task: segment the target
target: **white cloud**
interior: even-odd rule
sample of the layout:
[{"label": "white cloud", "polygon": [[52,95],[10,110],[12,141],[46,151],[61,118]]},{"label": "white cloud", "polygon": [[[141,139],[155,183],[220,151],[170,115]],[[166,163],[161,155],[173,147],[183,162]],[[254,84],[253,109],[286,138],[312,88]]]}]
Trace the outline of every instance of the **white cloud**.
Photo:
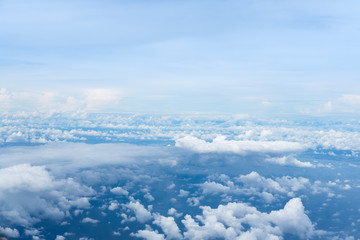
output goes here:
[{"label": "white cloud", "polygon": [[133,211],[135,214],[137,221],[144,223],[152,219],[153,218],[150,212],[138,201],[130,201],[129,203],[125,204],[123,204],[123,206]]},{"label": "white cloud", "polygon": [[180,189],[179,192],[178,196],[181,197],[187,197],[188,196],[190,192],[182,189]]},{"label": "white cloud", "polygon": [[226,140],[226,136],[218,136],[211,142],[207,142],[198,138],[190,136],[186,136],[181,138],[176,139],[176,144],[175,146],[191,150],[196,152],[203,153],[219,152],[220,153],[234,153],[243,155],[253,153],[281,153],[302,151],[306,148],[299,143],[295,142],[277,141],[244,141]]},{"label": "white cloud", "polygon": [[120,100],[121,100],[121,95],[120,91],[118,91],[111,89],[89,89],[85,91],[85,97],[86,109],[90,111],[105,111],[110,109],[114,110],[117,105],[118,105]]},{"label": "white cloud", "polygon": [[0,157],[5,160],[0,162],[0,167],[7,167],[15,164],[30,163],[36,165],[45,165],[54,172],[66,172],[68,173],[84,167],[88,168],[96,166],[113,164],[120,165],[136,164],[138,158],[146,156],[147,162],[142,161],[141,164],[157,162],[157,156],[166,156],[170,154],[169,150],[166,148],[151,146],[141,146],[126,144],[107,143],[103,144],[68,143],[52,143],[38,146],[25,147],[23,146],[19,147],[5,148],[0,153]]},{"label": "white cloud", "polygon": [[[17,113],[1,113],[2,119],[0,123],[0,142],[24,142],[39,143],[69,141],[87,141],[92,138],[96,138],[101,142],[106,141],[116,142],[126,139],[156,139],[163,138],[176,140],[176,145],[196,152],[218,152],[244,154],[258,153],[281,154],[288,152],[295,152],[310,148],[315,149],[319,147],[327,149],[358,150],[360,145],[360,133],[351,130],[352,122],[349,126],[341,125],[346,128],[333,129],[325,127],[314,126],[300,126],[290,121],[282,122],[280,126],[274,122],[264,123],[249,122],[241,127],[235,121],[235,117],[221,118],[224,123],[217,125],[209,125],[209,121],[216,118],[207,116],[194,122],[197,118],[193,116],[183,116],[177,125],[173,124],[174,118],[170,116],[151,117],[139,115],[126,116],[114,114],[95,115],[84,119],[83,117],[60,114],[53,118],[35,112],[29,113],[19,112]],[[162,165],[176,166],[179,162],[177,158],[172,155],[160,155],[156,160]],[[43,123],[35,126],[28,123],[29,118]],[[63,124],[70,125],[75,126],[71,129],[63,129]],[[352,128],[356,130],[356,122]],[[221,132],[225,136],[217,136]],[[90,128],[94,130],[83,130]]]},{"label": "white cloud", "polygon": [[17,229],[12,229],[8,227],[4,227],[6,228],[0,226],[0,235],[3,235],[10,238],[19,238],[20,236],[20,235]]},{"label": "white cloud", "polygon": [[148,191],[144,196],[144,198],[148,199],[150,201],[154,201],[155,199]]},{"label": "white cloud", "polygon": [[177,218],[182,216],[184,214],[182,213],[178,213],[176,209],[174,208],[170,208],[168,211],[168,215],[175,216]]},{"label": "white cloud", "polygon": [[117,187],[116,187],[110,190],[110,192],[111,192],[118,195],[123,195],[127,196],[129,193],[128,191],[119,186]]},{"label": "white cloud", "polygon": [[99,220],[93,219],[89,217],[84,217],[86,218],[83,218],[81,222],[84,223],[90,223],[95,224],[99,222]]},{"label": "white cloud", "polygon": [[15,142],[26,142],[26,140],[24,136],[21,132],[15,132],[13,133],[9,136],[6,138],[6,142],[10,143]]},{"label": "white cloud", "polygon": [[55,239],[56,240],[65,240],[65,237],[61,235],[57,235]]},{"label": "white cloud", "polygon": [[155,231],[151,230],[140,230],[136,233],[131,235],[135,237],[144,239],[149,240],[165,240],[164,236],[163,234],[159,234],[155,229]]},{"label": "white cloud", "polygon": [[265,192],[276,194],[285,194],[289,196],[293,196],[294,192],[302,190],[307,188],[311,188],[312,186],[308,178],[298,177],[299,178],[294,177],[284,176],[280,178],[275,178],[274,180],[270,178],[265,178],[261,176],[256,172],[254,171],[246,175],[241,175],[235,180],[242,183],[245,189],[241,189],[247,194],[253,194],[255,195],[259,193],[267,193]]},{"label": "white cloud", "polygon": [[115,211],[113,210],[119,209],[117,208],[121,205],[116,201],[112,201],[108,207],[108,209],[111,211]]},{"label": "white cloud", "polygon": [[78,198],[74,200],[72,200],[70,201],[71,205],[75,207],[84,209],[88,209],[92,206],[91,205],[88,198],[86,197],[80,197],[82,198]]},{"label": "white cloud", "polygon": [[[307,239],[322,233],[315,230],[314,226],[304,211],[304,208],[299,198],[293,198],[286,204],[284,208],[270,213],[264,213],[260,212],[255,208],[242,203],[229,203],[226,205],[220,205],[215,209],[205,206],[201,207],[203,214],[196,217],[199,222],[193,219],[190,215],[186,215],[182,222],[185,227],[184,237],[188,239],[201,240],[221,238],[229,239],[283,239],[284,234],[290,234],[303,239]],[[250,226],[249,230],[245,230],[244,225]]]},{"label": "white cloud", "polygon": [[300,198],[293,198],[287,203],[283,209],[277,211],[273,211],[267,215],[267,219],[278,226],[282,233],[285,233],[297,236],[303,239],[309,239],[313,237],[315,232],[314,230],[314,226],[311,221],[305,213],[304,211],[304,207],[302,203]]},{"label": "white cloud", "polygon": [[31,225],[43,219],[52,219],[59,220],[69,215],[70,208],[75,207],[89,207],[89,201],[83,196],[93,195],[95,191],[90,188],[81,185],[70,178],[66,179],[56,179],[42,166],[32,166],[28,164],[22,164],[0,169],[0,214],[1,218],[9,222],[25,226]]},{"label": "white cloud", "polygon": [[119,106],[123,93],[118,89],[108,89],[102,88],[86,89],[82,91],[75,92],[71,95],[59,91],[55,92],[43,91],[45,92],[27,91],[12,91],[2,88],[0,91],[0,100],[2,103],[0,109],[10,111],[34,111],[47,112],[51,114],[55,113],[78,112],[92,112],[96,111],[99,112],[116,111]]},{"label": "white cloud", "polygon": [[210,182],[208,181],[202,184],[201,185],[202,191],[203,189],[203,194],[218,194],[225,193],[230,191],[230,187],[226,186],[223,185],[215,182]]},{"label": "white cloud", "polygon": [[25,235],[39,235],[40,233],[40,231],[39,230],[34,228],[29,228],[31,229],[25,229]]},{"label": "white cloud", "polygon": [[181,234],[180,235],[180,230],[175,221],[173,217],[165,217],[158,214],[154,214],[154,219],[153,223],[161,227],[162,231],[165,233],[166,237],[167,240],[172,240],[181,239],[183,238]]},{"label": "white cloud", "polygon": [[191,197],[186,200],[186,202],[187,202],[189,206],[199,206],[200,202],[201,199],[202,201],[203,197],[203,196],[199,197]]},{"label": "white cloud", "polygon": [[172,184],[168,186],[167,189],[169,189],[169,190],[174,188],[176,185],[174,184]]},{"label": "white cloud", "polygon": [[231,201],[231,196],[256,196],[266,201],[264,202],[270,203],[285,197],[293,197],[301,191],[309,189],[317,193],[331,191],[326,186],[318,182],[311,183],[309,179],[302,177],[294,177],[286,176],[274,178],[266,178],[254,171],[251,173],[234,178],[235,183],[227,175],[221,175],[211,179],[217,179],[221,183],[214,181],[207,181],[199,185],[204,195],[223,195],[223,201],[227,202]]},{"label": "white cloud", "polygon": [[309,162],[304,162],[300,161],[294,157],[292,156],[282,156],[284,157],[280,157],[266,158],[265,161],[281,165],[286,165],[300,167],[314,167],[314,165]]}]

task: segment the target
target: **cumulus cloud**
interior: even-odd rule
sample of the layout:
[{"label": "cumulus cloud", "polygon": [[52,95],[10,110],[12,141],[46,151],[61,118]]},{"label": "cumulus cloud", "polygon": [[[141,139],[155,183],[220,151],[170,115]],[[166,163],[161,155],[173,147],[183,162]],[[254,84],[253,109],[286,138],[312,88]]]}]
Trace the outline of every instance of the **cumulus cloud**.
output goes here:
[{"label": "cumulus cloud", "polygon": [[84,223],[90,223],[95,224],[99,222],[99,220],[93,219],[89,217],[84,217],[86,218],[83,218],[81,222]]},{"label": "cumulus cloud", "polygon": [[224,153],[233,153],[240,154],[244,155],[254,153],[278,153],[295,152],[304,150],[306,148],[301,144],[296,142],[276,141],[244,141],[226,140],[226,136],[218,136],[211,142],[207,142],[192,136],[186,136],[181,138],[176,139],[176,143],[175,146],[182,148],[188,149],[196,152],[203,153],[209,153],[213,152]]},{"label": "cumulus cloud", "polygon": [[304,162],[300,161],[294,157],[292,156],[282,156],[284,157],[280,157],[266,158],[265,161],[281,165],[286,165],[300,167],[314,167],[314,165],[312,163],[308,162]]},{"label": "cumulus cloud", "polygon": [[117,187],[116,187],[110,190],[110,192],[118,195],[123,195],[127,196],[129,193],[128,191],[119,186]]},{"label": "cumulus cloud", "polygon": [[299,237],[302,239],[309,239],[313,237],[315,233],[314,226],[311,221],[305,213],[304,211],[304,207],[302,203],[300,198],[293,198],[287,203],[283,209],[277,211],[273,211],[265,217],[270,222],[275,223],[282,233],[294,235]]},{"label": "cumulus cloud", "polygon": [[57,235],[55,239],[56,240],[65,240],[65,237],[61,235]]},{"label": "cumulus cloud", "polygon": [[178,213],[176,209],[174,208],[170,208],[168,211],[168,215],[175,216],[177,218],[182,216],[184,214],[182,213]]},{"label": "cumulus cloud", "polygon": [[160,234],[156,229],[155,231],[151,229],[146,229],[144,230],[140,230],[136,233],[131,235],[135,237],[144,239],[149,240],[165,240],[164,234]]},{"label": "cumulus cloud", "polygon": [[272,178],[266,178],[258,174],[258,173],[254,171],[246,175],[241,175],[235,179],[237,182],[241,182],[245,188],[245,192],[248,194],[253,194],[255,195],[259,193],[263,193],[263,196],[267,197],[266,193],[281,194],[285,194],[289,196],[293,196],[295,191],[299,191],[306,188],[311,186],[309,179],[301,177],[298,178],[294,177],[284,176],[280,178],[270,179]]},{"label": "cumulus cloud", "polygon": [[225,186],[219,183],[214,182],[210,182],[208,181],[202,184],[201,185],[203,192],[203,194],[218,194],[225,193],[230,191],[230,187],[229,186]]},{"label": "cumulus cloud", "polygon": [[310,190],[317,193],[331,191],[325,185],[318,182],[311,183],[309,179],[302,177],[294,177],[286,176],[274,178],[265,178],[253,170],[251,173],[231,179],[225,175],[221,175],[215,178],[220,182],[212,181],[207,181],[201,184],[198,184],[204,195],[222,195],[224,201],[231,201],[231,198],[226,198],[226,196],[256,196],[264,200],[268,203],[270,203],[276,200],[285,197],[293,197],[300,191]]},{"label": "cumulus cloud", "polygon": [[137,221],[144,223],[152,219],[153,218],[152,215],[149,210],[148,210],[138,201],[130,201],[129,203],[125,204],[123,204],[123,206],[133,211],[135,214]]},{"label": "cumulus cloud", "polygon": [[1,218],[9,222],[24,226],[28,226],[40,221],[42,219],[52,219],[59,220],[69,215],[69,210],[74,207],[83,207],[88,208],[89,204],[88,200],[85,196],[93,195],[95,191],[90,188],[82,185],[70,178],[66,179],[56,179],[46,170],[44,166],[32,166],[28,164],[22,164],[0,169],[0,214]]},{"label": "cumulus cloud", "polygon": [[6,228],[0,226],[0,235],[11,238],[16,238],[20,237],[20,235],[17,229],[13,229],[8,227],[4,227]]},{"label": "cumulus cloud", "polygon": [[[201,207],[203,214],[196,217],[199,222],[193,219],[190,215],[186,215],[182,222],[186,229],[183,236],[188,239],[214,239],[218,238],[229,239],[283,239],[284,234],[290,234],[303,239],[308,239],[320,233],[315,230],[314,226],[304,211],[304,206],[299,198],[293,198],[286,204],[284,208],[270,213],[264,213],[260,212],[255,208],[242,203],[229,203],[226,205],[220,205],[215,209],[205,206]],[[244,228],[245,225],[250,226],[249,228]]]},{"label": "cumulus cloud", "polygon": [[158,214],[154,214],[154,219],[153,223],[161,227],[162,230],[166,236],[166,239],[173,240],[181,239],[183,238],[181,234],[180,235],[180,230],[175,221],[173,217],[165,217]]},{"label": "cumulus cloud", "polygon": [[108,207],[108,209],[111,211],[115,211],[113,210],[119,209],[117,208],[121,205],[116,201],[112,201]]},{"label": "cumulus cloud", "polygon": [[314,225],[306,214],[304,207],[300,198],[291,198],[285,205],[283,209],[271,211],[270,213],[260,212],[256,208],[243,203],[232,202],[225,205],[220,205],[216,208],[212,208],[208,206],[201,206],[202,211],[202,215],[196,215],[194,219],[190,214],[187,214],[181,222],[184,226],[184,231],[182,232],[172,217],[165,217],[158,214],[154,214],[154,224],[161,228],[162,234],[147,225],[145,230],[141,230],[132,236],[147,239],[190,239],[194,240],[221,239],[231,240],[236,239],[253,239],[264,240],[273,239],[282,240],[285,235],[291,235],[300,239],[309,239],[324,234],[323,231],[316,230]]},{"label": "cumulus cloud", "polygon": [[181,197],[187,197],[188,196],[190,192],[182,189],[180,189],[178,196]]}]

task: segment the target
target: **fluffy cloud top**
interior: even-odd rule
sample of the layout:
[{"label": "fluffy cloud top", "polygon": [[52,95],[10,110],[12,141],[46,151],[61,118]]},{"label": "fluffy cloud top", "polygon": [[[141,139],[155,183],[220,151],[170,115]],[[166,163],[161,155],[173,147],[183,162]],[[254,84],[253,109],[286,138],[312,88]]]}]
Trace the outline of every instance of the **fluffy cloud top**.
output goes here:
[{"label": "fluffy cloud top", "polygon": [[138,201],[131,201],[127,204],[123,205],[125,207],[131,210],[135,213],[136,218],[139,222],[144,223],[152,219],[153,218],[151,213]]},{"label": "fluffy cloud top", "polygon": [[155,219],[153,223],[161,227],[162,231],[165,233],[166,237],[166,239],[172,240],[181,239],[183,238],[181,234],[180,235],[180,230],[175,221],[173,217],[165,217],[158,214],[154,214],[154,219]]},{"label": "fluffy cloud top", "polygon": [[299,167],[314,167],[314,165],[309,162],[302,162],[295,158],[296,157],[290,156],[282,156],[284,157],[280,157],[266,158],[265,161],[266,161],[277,164],[282,165],[287,165]]},{"label": "fluffy cloud top", "polygon": [[28,164],[22,164],[6,168],[0,169],[0,214],[1,218],[9,222],[25,226],[31,225],[43,219],[52,219],[59,220],[69,215],[69,210],[74,207],[80,207],[88,208],[90,205],[88,199],[83,196],[88,196],[95,193],[90,187],[83,186],[71,179],[56,179],[46,170],[44,166],[32,166]]},{"label": "fluffy cloud top", "polygon": [[85,217],[82,221],[82,223],[90,223],[95,224],[99,222],[99,220],[93,219],[89,217]]},{"label": "fluffy cloud top", "polygon": [[305,150],[304,146],[299,143],[295,142],[277,141],[244,141],[226,140],[226,136],[218,136],[211,142],[207,142],[192,136],[186,136],[175,140],[177,141],[175,146],[191,150],[196,152],[203,153],[209,153],[213,152],[224,153],[233,153],[245,155],[245,154],[258,153],[278,153],[295,152]]},{"label": "fluffy cloud top", "polygon": [[270,239],[277,240],[282,240],[288,234],[301,239],[309,239],[324,233],[315,229],[314,225],[305,213],[304,207],[300,198],[293,198],[287,202],[283,209],[273,211],[269,213],[264,213],[259,211],[255,208],[243,203],[237,203],[233,202],[225,205],[220,205],[216,208],[212,208],[208,206],[201,206],[202,214],[195,217],[195,220],[191,215],[186,215],[182,221],[185,228],[182,233],[172,217],[165,217],[158,214],[154,214],[154,224],[160,226],[164,234],[152,229],[148,226],[145,230],[138,231],[134,236],[148,240],[159,239],[181,239],[202,240],[211,239],[240,240],[251,239],[266,240]]},{"label": "fluffy cloud top", "polygon": [[[317,234],[312,223],[304,211],[304,206],[299,198],[294,198],[287,203],[284,208],[270,213],[261,213],[255,208],[242,203],[229,203],[226,205],[220,205],[215,209],[206,206],[201,207],[203,211],[202,215],[196,217],[199,222],[195,221],[190,215],[186,215],[184,220],[182,221],[186,229],[183,236],[187,239],[213,239],[217,238],[232,239],[283,239],[284,234],[290,234],[298,237],[302,239],[307,239]],[[245,228],[246,224],[251,228]]]},{"label": "fluffy cloud top", "polygon": [[209,180],[203,183],[198,185],[201,189],[203,194],[208,195],[215,195],[232,196],[230,195],[239,196],[241,195],[246,196],[256,196],[264,200],[268,203],[274,202],[275,200],[289,197],[293,197],[301,191],[307,190],[318,193],[323,192],[330,192],[329,188],[319,182],[311,183],[309,179],[302,177],[294,177],[286,176],[274,178],[266,178],[254,171],[246,175],[241,175],[231,180],[228,176],[224,175],[216,178],[219,182]]},{"label": "fluffy cloud top", "polygon": [[[18,238],[20,235],[17,229],[12,229],[8,227],[3,228],[3,227],[0,226],[0,235],[1,235],[11,238]],[[1,236],[0,238],[1,240]]]},{"label": "fluffy cloud top", "polygon": [[121,187],[117,186],[119,187],[116,187],[110,190],[110,192],[118,195],[126,195],[126,197],[129,193],[129,192]]}]

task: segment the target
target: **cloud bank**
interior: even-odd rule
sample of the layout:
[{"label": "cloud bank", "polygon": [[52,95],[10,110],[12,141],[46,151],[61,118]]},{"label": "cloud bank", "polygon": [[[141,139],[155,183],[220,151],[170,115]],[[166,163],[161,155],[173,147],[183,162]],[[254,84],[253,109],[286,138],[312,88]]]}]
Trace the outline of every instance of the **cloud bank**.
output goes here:
[{"label": "cloud bank", "polygon": [[200,153],[232,153],[244,155],[258,153],[271,153],[275,154],[293,152],[298,152],[303,150],[306,148],[301,144],[296,142],[276,141],[246,141],[226,140],[226,136],[218,136],[210,142],[205,141],[192,136],[187,136],[180,138],[176,139],[176,144],[174,146],[187,149]]}]

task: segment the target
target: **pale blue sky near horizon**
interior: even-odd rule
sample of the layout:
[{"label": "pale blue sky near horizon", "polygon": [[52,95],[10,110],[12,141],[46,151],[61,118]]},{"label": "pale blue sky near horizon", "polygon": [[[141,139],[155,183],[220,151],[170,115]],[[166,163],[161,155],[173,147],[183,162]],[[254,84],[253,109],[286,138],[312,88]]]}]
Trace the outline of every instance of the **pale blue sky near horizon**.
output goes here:
[{"label": "pale blue sky near horizon", "polygon": [[[166,1],[159,0],[141,1],[49,1],[41,0],[29,1],[21,0],[17,1],[1,0],[0,5],[0,84],[8,93],[5,99],[14,98],[20,93],[42,94],[48,92],[76,98],[89,89],[106,89],[117,90],[121,96],[115,107],[118,111],[163,112],[215,112],[271,114],[281,113],[296,114],[312,114],[342,112],[357,113],[360,109],[359,59],[360,17],[357,12],[360,3],[356,1],[257,1]],[[100,91],[92,100],[102,97],[108,91]]]}]

